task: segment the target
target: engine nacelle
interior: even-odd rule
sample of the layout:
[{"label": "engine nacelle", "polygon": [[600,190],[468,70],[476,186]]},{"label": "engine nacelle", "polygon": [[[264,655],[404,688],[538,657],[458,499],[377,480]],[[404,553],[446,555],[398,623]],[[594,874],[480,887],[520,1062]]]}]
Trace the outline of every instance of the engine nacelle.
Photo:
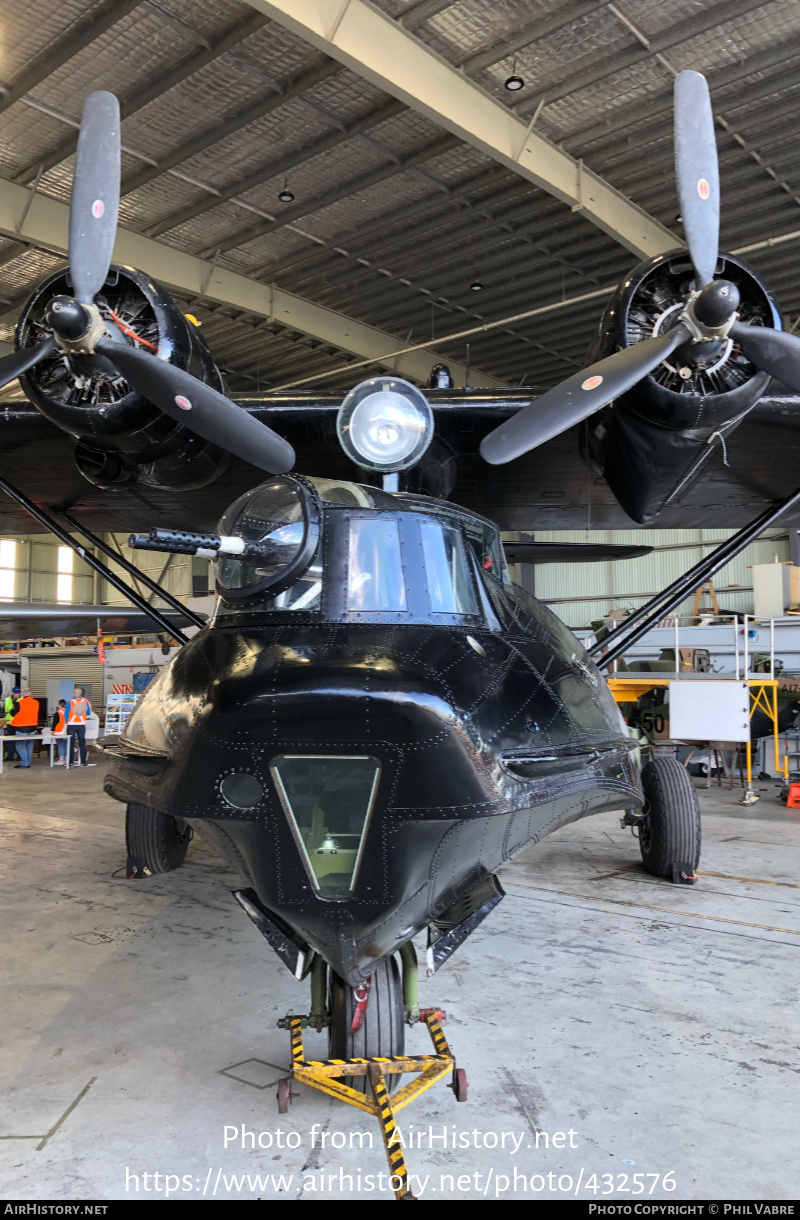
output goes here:
[{"label": "engine nacelle", "polygon": [[[66,355],[58,351],[19,378],[25,393],[42,414],[76,439],[75,462],[87,480],[107,490],[139,482],[153,486],[188,489],[205,486],[221,476],[229,457],[217,447],[197,437],[132,390],[114,368],[99,355]],[[185,317],[161,286],[136,268],[113,265],[96,301],[109,325],[136,337],[162,358],[224,393],[221,376],[197,327]],[[16,332],[16,346],[23,347],[52,333],[45,319],[45,309],[54,296],[73,293],[68,271],[63,270],[42,281],[24,308]]]},{"label": "engine nacelle", "polygon": [[[746,359],[737,343],[729,337],[725,342],[697,345],[691,367],[680,364],[680,351],[666,359],[629,392],[587,422],[586,435],[587,458],[602,473],[619,502],[632,519],[644,524],[652,520],[679,487],[683,487],[713,454],[716,438],[731,431],[767,390],[771,379]],[[686,250],[677,250],[638,265],[615,293],[603,317],[588,363],[671,328],[695,286],[693,269]],[[742,296],[738,319],[747,324],[783,329],[774,296],[753,268],[736,256],[720,254],[717,275],[736,284]]]}]

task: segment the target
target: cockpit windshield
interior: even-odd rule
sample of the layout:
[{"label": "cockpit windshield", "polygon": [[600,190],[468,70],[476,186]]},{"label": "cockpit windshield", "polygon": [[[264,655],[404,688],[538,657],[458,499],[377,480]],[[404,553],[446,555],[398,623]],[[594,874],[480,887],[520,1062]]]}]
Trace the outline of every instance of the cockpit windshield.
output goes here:
[{"label": "cockpit windshield", "polygon": [[465,520],[465,532],[481,569],[485,573],[509,585],[511,581],[498,531],[492,526],[476,518]]},{"label": "cockpit windshield", "polygon": [[478,614],[478,606],[468,570],[463,540],[459,531],[451,525],[437,522],[421,521],[422,544],[430,603],[432,613]]},{"label": "cockpit windshield", "polygon": [[401,555],[398,522],[381,518],[365,518],[353,519],[350,524],[347,609],[361,613],[406,611],[407,607],[406,585]]}]

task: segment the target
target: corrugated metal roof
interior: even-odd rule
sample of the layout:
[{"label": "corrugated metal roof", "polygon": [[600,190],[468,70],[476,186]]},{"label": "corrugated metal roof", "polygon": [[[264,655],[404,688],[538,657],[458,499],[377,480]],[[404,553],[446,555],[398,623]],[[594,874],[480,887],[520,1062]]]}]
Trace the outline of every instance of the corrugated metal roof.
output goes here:
[{"label": "corrugated metal roof", "polygon": [[[143,0],[54,68],[0,116],[0,176],[30,179],[44,160],[39,190],[66,200],[72,179],[72,147],[83,98],[93,88],[111,88],[123,99],[124,179],[160,162],[163,168],[122,200],[123,223],[180,249],[208,255],[221,245],[220,265],[283,287],[413,341],[559,300],[619,280],[634,261],[617,243],[561,204],[286,31],[234,0]],[[463,0],[450,4],[380,0],[379,7],[525,120],[542,101],[536,127],[671,228],[677,215],[671,135],[673,73],[694,66],[708,75],[718,121],[723,201],[723,245],[736,249],[800,228],[800,184],[793,167],[800,106],[800,9],[795,0],[674,0],[627,0],[593,5],[565,0]],[[544,388],[580,365],[603,305],[597,301],[482,334],[472,345],[472,362],[509,384],[524,379]],[[34,0],[24,6],[0,0],[5,37],[2,72],[11,87],[31,65],[104,11],[105,2]],[[276,333],[242,359],[234,359],[233,391],[268,385],[297,344]],[[800,311],[800,287],[792,268],[800,242],[751,254],[790,316]],[[11,303],[58,261],[46,254],[22,252],[0,266],[0,298]],[[226,365],[225,342],[240,343],[233,321],[214,332],[214,354]],[[502,83],[512,70],[526,80],[520,94],[506,92]],[[342,369],[342,353],[320,353],[320,368]],[[296,200],[282,205],[276,198],[287,177]],[[15,318],[0,316],[0,336],[8,339]],[[443,349],[463,359],[462,343]],[[469,291],[474,278],[485,284],[480,294]],[[262,102],[268,112],[247,116]]]}]

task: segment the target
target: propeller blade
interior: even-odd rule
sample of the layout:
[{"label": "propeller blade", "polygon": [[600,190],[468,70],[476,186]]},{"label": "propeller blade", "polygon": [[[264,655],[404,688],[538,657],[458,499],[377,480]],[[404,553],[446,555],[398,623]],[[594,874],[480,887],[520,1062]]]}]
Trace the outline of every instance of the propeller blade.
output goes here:
[{"label": "propeller blade", "polygon": [[635,385],[690,336],[690,330],[680,322],[676,327],[662,335],[647,339],[619,351],[599,361],[553,388],[488,434],[481,443],[480,452],[489,464],[504,464],[540,445],[581,422]]},{"label": "propeller blade", "polygon": [[731,328],[729,335],[739,343],[745,356],[760,369],[779,379],[791,388],[800,391],[800,339],[796,335],[766,327],[747,325],[736,321]]},{"label": "propeller blade", "polygon": [[25,347],[0,359],[0,388],[4,387],[57,350],[57,345],[53,336],[49,336],[38,344]]},{"label": "propeller blade", "polygon": [[674,128],[676,175],[683,226],[696,276],[697,288],[701,289],[714,278],[718,255],[720,202],[718,162],[713,116],[707,81],[699,72],[687,70],[676,76],[674,100],[675,111]]},{"label": "propeller blade", "polygon": [[91,304],[106,279],[112,256],[117,227],[120,187],[120,113],[118,99],[108,91],[97,91],[87,97],[84,106],[77,149],[70,210],[69,237],[69,256],[74,295],[82,304]]},{"label": "propeller blade", "polygon": [[135,390],[179,423],[224,450],[270,473],[284,473],[291,469],[296,460],[292,446],[271,429],[223,396],[188,373],[150,354],[127,344],[116,342],[109,337],[103,337],[96,343],[96,351],[110,360]]}]

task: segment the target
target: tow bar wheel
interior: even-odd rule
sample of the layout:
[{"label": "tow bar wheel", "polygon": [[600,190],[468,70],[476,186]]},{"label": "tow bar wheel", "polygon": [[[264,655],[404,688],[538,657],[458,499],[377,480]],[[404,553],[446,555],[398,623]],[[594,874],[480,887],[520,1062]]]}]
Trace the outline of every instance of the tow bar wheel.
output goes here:
[{"label": "tow bar wheel", "polygon": [[457,1068],[453,1075],[452,1088],[457,1102],[466,1102],[468,1098],[468,1082],[466,1070],[462,1068]]},{"label": "tow bar wheel", "polygon": [[278,1081],[277,1094],[278,1110],[279,1114],[284,1115],[288,1113],[291,1102],[291,1079],[285,1078]]},{"label": "tow bar wheel", "polygon": [[645,798],[644,815],[638,822],[639,846],[644,867],[652,875],[678,882],[693,883],[700,858],[701,840],[701,825],[699,805],[695,788],[686,770],[674,756],[656,755],[642,768],[642,782]]}]

